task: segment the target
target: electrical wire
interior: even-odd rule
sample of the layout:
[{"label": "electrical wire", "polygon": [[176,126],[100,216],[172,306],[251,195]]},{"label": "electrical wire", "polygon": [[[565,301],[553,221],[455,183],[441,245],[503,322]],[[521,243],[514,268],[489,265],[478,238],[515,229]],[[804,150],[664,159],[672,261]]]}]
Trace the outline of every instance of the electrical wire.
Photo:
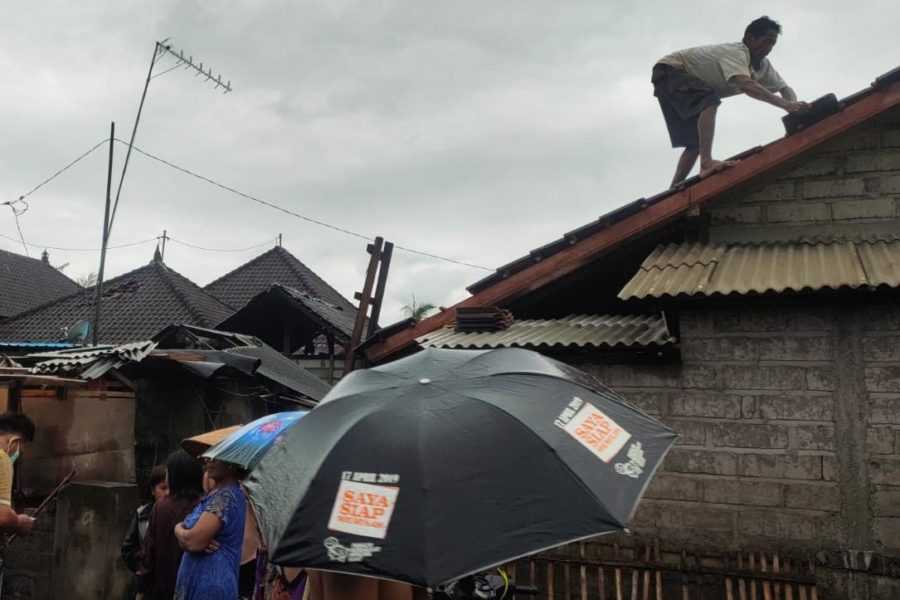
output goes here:
[{"label": "electrical wire", "polygon": [[[315,225],[367,241],[373,241],[372,237],[355,231],[304,215],[244,192],[178,165],[133,145],[132,149],[150,159],[190,176],[243,198]],[[15,205],[31,195],[89,156],[99,148],[108,142],[108,139],[103,139],[29,190],[21,195],[18,199],[1,203],[10,207],[13,211],[20,240],[15,240],[4,235],[0,236],[22,244],[27,255],[28,247],[53,249],[62,251],[85,252],[94,252],[100,249],[52,247],[38,244],[26,243],[18,217],[28,210],[27,202],[24,210],[16,210]],[[493,271],[490,268],[397,244],[395,248],[408,253],[480,270]],[[207,248],[168,238],[179,244],[201,250],[221,252],[239,252],[263,246],[268,242],[245,248],[226,249],[222,248]],[[121,248],[143,244],[158,238],[139,242],[108,247],[108,249]],[[116,142],[128,145],[126,141],[115,137]]]},{"label": "electrical wire", "polygon": [[[19,236],[22,245],[26,255],[30,257],[30,254],[28,250],[28,245],[25,240],[23,232],[21,228],[19,217],[27,211],[28,207],[27,203],[25,203],[25,209],[18,211],[12,203],[6,203],[12,211]],[[21,197],[19,201],[24,203]]]},{"label": "electrical wire", "polygon": [[[28,247],[70,252],[99,252],[100,248],[76,248],[60,247],[31,243],[25,243]],[[118,249],[132,247],[158,241],[160,238],[158,236],[134,242],[108,246],[107,249]],[[12,237],[0,233],[0,237],[13,242],[20,243],[20,241]]]},{"label": "electrical wire", "polygon": [[170,236],[166,236],[167,240],[186,247],[203,251],[218,252],[242,252],[260,248],[274,243],[276,239],[270,239],[255,245],[239,248],[211,248],[197,245],[174,238]]},{"label": "electrical wire", "polygon": [[[165,165],[178,171],[248,200],[273,209],[310,223],[367,241],[372,241],[372,237],[304,215],[244,192],[178,165],[133,145],[133,150],[146,157]],[[415,249],[397,244],[395,248],[410,253],[459,265],[487,271],[494,270],[487,267]],[[123,140],[116,138],[117,143],[128,144]]]},{"label": "electrical wire", "polygon": [[[108,142],[108,138],[101,140],[96,144],[60,169],[25,193],[19,196],[18,200],[22,201],[48,183],[52,181],[59,176],[82,160],[86,158],[99,148]],[[17,201],[9,201],[2,203],[4,204],[9,205]]]}]

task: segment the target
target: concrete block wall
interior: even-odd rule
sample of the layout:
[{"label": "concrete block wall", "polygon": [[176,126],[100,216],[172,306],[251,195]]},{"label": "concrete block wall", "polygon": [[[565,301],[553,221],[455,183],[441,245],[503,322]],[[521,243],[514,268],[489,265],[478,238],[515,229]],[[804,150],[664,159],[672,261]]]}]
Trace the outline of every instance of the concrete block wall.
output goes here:
[{"label": "concrete block wall", "polygon": [[732,551],[753,549],[807,551],[854,548],[900,555],[900,306],[894,303],[875,306],[796,306],[747,303],[744,307],[680,311],[682,364],[660,366],[578,364],[678,431],[681,436],[649,488],[635,518],[635,531],[698,550]]},{"label": "concrete block wall", "polygon": [[900,232],[900,111],[895,110],[821,146],[787,171],[756,188],[743,191],[717,201],[705,210],[710,218],[710,240],[720,242],[784,241],[818,235],[870,235],[878,233],[887,235]]}]

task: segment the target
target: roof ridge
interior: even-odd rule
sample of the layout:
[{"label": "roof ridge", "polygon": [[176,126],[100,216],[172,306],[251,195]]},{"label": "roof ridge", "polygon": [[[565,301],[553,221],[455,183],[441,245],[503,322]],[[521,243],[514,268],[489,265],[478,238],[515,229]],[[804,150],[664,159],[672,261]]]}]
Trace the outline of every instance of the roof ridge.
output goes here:
[{"label": "roof ridge", "polygon": [[200,293],[212,299],[233,313],[235,309],[206,291],[194,282],[163,263],[159,262],[154,262],[150,265],[156,267],[156,272],[160,274],[165,283],[186,308],[191,316],[206,327],[214,327],[215,324],[211,323],[206,315],[202,314],[200,309],[191,302],[186,295],[172,279],[176,278],[195,287]]},{"label": "roof ridge", "polygon": [[[275,247],[280,250],[279,254],[291,270],[299,277],[306,287],[312,289],[313,287],[308,280],[308,276],[312,276],[325,287],[336,295],[349,303],[349,301],[338,291],[308,266],[293,254],[282,246]],[[306,273],[298,271],[297,266],[290,262],[295,261]],[[315,293],[308,292],[311,296]]]},{"label": "roof ridge", "polygon": [[243,263],[212,281],[205,285],[202,289],[206,289],[213,286],[223,280],[237,272],[249,267],[274,251],[279,247],[274,245],[274,247],[260,254],[248,261]]}]

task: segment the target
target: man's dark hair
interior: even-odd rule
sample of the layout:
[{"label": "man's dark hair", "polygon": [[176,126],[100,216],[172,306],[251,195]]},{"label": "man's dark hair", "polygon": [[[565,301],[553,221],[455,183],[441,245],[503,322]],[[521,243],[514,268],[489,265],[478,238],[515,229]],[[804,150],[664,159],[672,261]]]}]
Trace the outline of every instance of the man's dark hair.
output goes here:
[{"label": "man's dark hair", "polygon": [[169,455],[166,465],[170,497],[193,499],[202,495],[203,491],[202,487],[203,467],[199,461],[183,450],[179,450]]},{"label": "man's dark hair", "polygon": [[5,434],[17,434],[29,442],[34,441],[35,430],[35,426],[32,420],[24,414],[7,412],[0,415],[0,433]]},{"label": "man's dark hair", "polygon": [[777,22],[767,16],[763,16],[754,20],[746,27],[744,35],[758,38],[764,35],[768,32],[774,30],[777,34],[781,34],[781,25]]}]

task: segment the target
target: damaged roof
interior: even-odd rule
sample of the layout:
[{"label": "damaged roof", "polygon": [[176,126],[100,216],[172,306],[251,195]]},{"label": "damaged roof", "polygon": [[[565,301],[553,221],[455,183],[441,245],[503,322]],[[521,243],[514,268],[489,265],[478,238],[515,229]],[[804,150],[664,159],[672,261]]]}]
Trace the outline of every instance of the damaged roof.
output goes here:
[{"label": "damaged roof", "polygon": [[560,279],[591,263],[598,256],[641,234],[666,225],[737,187],[748,183],[786,164],[823,143],[895,107],[900,105],[900,67],[880,76],[868,87],[835,103],[832,110],[816,116],[820,120],[790,125],[791,134],[763,146],[758,146],[731,158],[738,161],[734,166],[704,178],[692,177],[678,186],[648,198],[640,198],[532,251],[527,255],[500,267],[492,274],[468,287],[471,297],[411,327],[392,333],[367,346],[366,352],[369,360],[378,361],[415,344],[416,339],[452,322],[457,307],[504,305],[528,293]]},{"label": "damaged roof", "polygon": [[[105,282],[103,286],[103,297],[100,327],[100,342],[106,344],[121,344],[137,339],[149,339],[170,323],[187,323],[212,328],[232,313],[231,308],[161,262],[154,260],[150,264]],[[0,339],[37,341],[65,339],[68,328],[81,321],[92,321],[94,314],[94,288],[88,288],[0,322]]]},{"label": "damaged roof", "polygon": [[530,348],[641,348],[653,346],[662,346],[674,343],[675,339],[670,333],[663,314],[651,315],[572,315],[558,319],[516,320],[506,329],[498,331],[486,331],[472,332],[458,331],[452,326],[446,326],[417,338],[417,343],[422,346],[455,349],[485,349],[511,347]]},{"label": "damaged roof", "polygon": [[353,306],[347,308],[346,303],[336,304],[288,286],[276,283],[252,298],[239,310],[219,325],[223,329],[241,329],[244,323],[262,315],[270,319],[273,313],[282,307],[297,311],[306,317],[320,323],[322,327],[332,330],[340,340],[347,341],[351,338],[357,312]]},{"label": "damaged roof", "polygon": [[638,272],[619,293],[619,299],[726,295],[794,291],[813,291],[822,289],[900,287],[900,236],[896,237],[853,240],[778,242],[754,244],[674,244],[658,246],[643,262]]},{"label": "damaged roof", "polygon": [[210,283],[204,289],[208,292],[236,310],[241,308],[259,294],[266,291],[274,284],[280,284],[324,301],[354,315],[356,311],[355,307],[336,290],[292,254],[281,246],[277,246]]}]

